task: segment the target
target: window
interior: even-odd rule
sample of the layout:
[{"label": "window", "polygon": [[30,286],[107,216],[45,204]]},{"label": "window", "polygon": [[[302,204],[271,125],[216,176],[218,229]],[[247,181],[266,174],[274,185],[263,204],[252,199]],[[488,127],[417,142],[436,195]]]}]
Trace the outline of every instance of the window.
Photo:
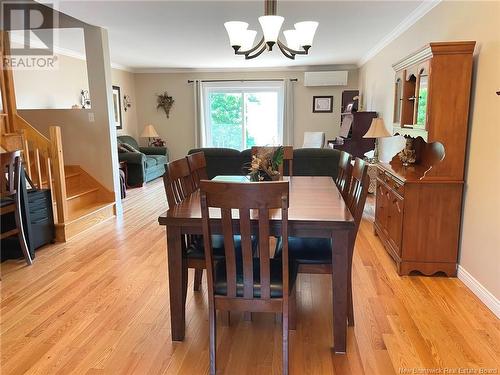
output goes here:
[{"label": "window", "polygon": [[250,82],[203,82],[205,138],[205,147],[223,147],[241,150],[249,148],[255,145],[278,145],[283,144],[283,101],[284,85],[282,81],[268,81]]}]

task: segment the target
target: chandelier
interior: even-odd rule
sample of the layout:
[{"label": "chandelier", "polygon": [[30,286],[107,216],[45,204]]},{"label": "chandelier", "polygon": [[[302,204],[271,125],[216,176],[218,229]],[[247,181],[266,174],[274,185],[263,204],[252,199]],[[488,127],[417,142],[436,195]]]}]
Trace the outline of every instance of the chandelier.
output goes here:
[{"label": "chandelier", "polygon": [[284,17],[276,15],[277,4],[277,0],[265,0],[265,15],[258,18],[260,24],[263,32],[263,37],[255,46],[253,45],[258,31],[248,29],[248,23],[239,21],[232,21],[224,23],[232,47],[236,55],[244,55],[246,59],[252,59],[257,57],[262,54],[265,50],[272,51],[273,46],[277,44],[280,50],[287,58],[294,59],[296,55],[307,55],[312,44],[316,30],[318,26],[318,22],[312,21],[306,21],[295,23],[294,29],[283,31],[286,41],[286,45],[279,40],[279,36],[282,25],[284,21]]}]

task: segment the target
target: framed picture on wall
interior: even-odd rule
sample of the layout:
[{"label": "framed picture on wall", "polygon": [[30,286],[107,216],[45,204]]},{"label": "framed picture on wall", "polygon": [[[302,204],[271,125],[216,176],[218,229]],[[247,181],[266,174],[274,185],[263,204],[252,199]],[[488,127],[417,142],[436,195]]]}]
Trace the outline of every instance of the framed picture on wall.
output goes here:
[{"label": "framed picture on wall", "polygon": [[122,129],[122,120],[121,107],[122,109],[121,102],[121,98],[120,87],[118,86],[112,86],[113,107],[114,113],[114,120],[116,128],[117,129]]},{"label": "framed picture on wall", "polygon": [[333,96],[313,96],[313,113],[329,113],[333,112]]}]

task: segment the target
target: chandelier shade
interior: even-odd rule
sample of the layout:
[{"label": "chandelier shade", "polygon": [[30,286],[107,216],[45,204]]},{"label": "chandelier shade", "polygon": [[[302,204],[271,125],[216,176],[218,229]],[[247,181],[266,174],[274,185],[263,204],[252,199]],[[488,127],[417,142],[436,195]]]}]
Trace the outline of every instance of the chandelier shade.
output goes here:
[{"label": "chandelier shade", "polygon": [[298,41],[301,47],[312,46],[316,30],[319,24],[318,22],[312,21],[302,21],[304,22],[295,23],[295,28],[297,35]]},{"label": "chandelier shade", "polygon": [[282,31],[285,38],[286,44],[280,41],[279,37],[285,18],[277,15],[276,16],[277,0],[265,0],[265,15],[258,18],[262,30],[263,38],[254,46],[257,31],[248,29],[248,23],[239,21],[230,21],[224,23],[232,47],[236,55],[244,55],[246,59],[252,59],[257,57],[266,50],[271,51],[274,45],[277,44],[281,52],[287,57],[294,60],[296,55],[307,55],[313,43],[314,37],[319,24],[314,21],[306,21],[295,23],[294,29]]},{"label": "chandelier shade", "polygon": [[229,37],[231,46],[237,46],[241,47],[245,39],[246,33],[248,27],[248,23],[239,21],[232,21],[224,23],[224,25]]},{"label": "chandelier shade", "polygon": [[284,18],[280,16],[272,15],[265,15],[267,16],[262,16],[258,18],[260,24],[262,28],[265,42],[271,47],[276,43],[283,23],[284,22]]}]

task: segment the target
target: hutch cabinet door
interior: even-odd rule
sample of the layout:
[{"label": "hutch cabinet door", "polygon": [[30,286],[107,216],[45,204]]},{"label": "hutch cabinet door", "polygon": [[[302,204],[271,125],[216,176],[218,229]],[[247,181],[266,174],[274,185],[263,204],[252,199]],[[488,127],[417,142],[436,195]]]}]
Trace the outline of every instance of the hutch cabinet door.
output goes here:
[{"label": "hutch cabinet door", "polygon": [[403,209],[404,199],[391,192],[389,192],[388,198],[389,202],[388,215],[388,230],[389,240],[393,246],[399,256],[401,257],[402,230],[403,218]]},{"label": "hutch cabinet door", "polygon": [[388,196],[389,192],[386,186],[377,178],[376,202],[375,221],[381,230],[387,235],[388,206]]}]

